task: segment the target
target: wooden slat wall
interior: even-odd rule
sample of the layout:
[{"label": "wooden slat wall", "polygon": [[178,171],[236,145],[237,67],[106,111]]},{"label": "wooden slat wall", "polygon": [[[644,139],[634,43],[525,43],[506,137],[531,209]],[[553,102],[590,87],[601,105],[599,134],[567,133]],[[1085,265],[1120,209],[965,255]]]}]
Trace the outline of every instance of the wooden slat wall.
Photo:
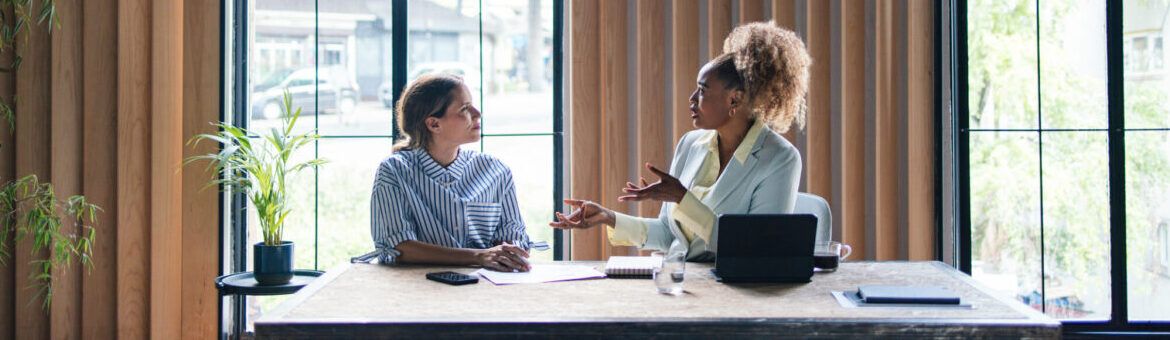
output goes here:
[{"label": "wooden slat wall", "polygon": [[[600,143],[602,153],[601,162],[593,166],[601,166],[601,175],[599,203],[625,213],[636,213],[630,204],[619,204],[616,199],[621,193],[621,189],[630,178],[630,151],[636,155],[637,149],[631,147],[629,135],[630,120],[629,103],[629,92],[631,87],[628,81],[629,68],[627,42],[626,38],[630,33],[627,17],[629,8],[627,0],[601,0],[598,18],[600,22],[601,80],[598,94],[600,95],[602,124]],[[631,250],[624,247],[612,247],[606,242],[600,242],[602,258],[607,258],[610,254],[627,255]]]},{"label": "wooden slat wall", "polygon": [[[569,58],[570,90],[570,111],[578,114],[570,114],[571,127],[573,132],[570,136],[570,142],[581,147],[575,147],[571,149],[572,164],[570,180],[572,197],[589,200],[599,200],[601,196],[600,189],[601,168],[596,165],[601,163],[602,149],[598,143],[601,139],[601,119],[602,115],[599,94],[601,83],[600,71],[602,58],[599,35],[599,1],[572,1],[570,9],[570,40],[571,46]],[[604,231],[599,228],[586,230],[572,230],[572,236],[571,259],[596,259],[602,257],[601,250],[604,244]]]},{"label": "wooden slat wall", "polygon": [[875,10],[875,37],[874,64],[876,72],[873,113],[875,122],[871,127],[875,136],[873,153],[875,170],[870,181],[875,189],[871,201],[874,217],[872,231],[873,236],[866,241],[874,243],[866,257],[881,260],[888,260],[896,258],[898,247],[897,215],[899,195],[897,167],[898,151],[897,147],[899,137],[896,111],[898,98],[895,87],[896,54],[890,43],[894,40],[894,20],[893,2],[877,2]]},{"label": "wooden slat wall", "polygon": [[[933,82],[934,75],[933,16],[935,3],[928,1],[907,1],[904,21],[907,26],[905,37],[906,69],[906,139],[906,179],[934,179],[934,115],[932,111],[934,107]],[[932,210],[914,208],[932,206],[935,189],[933,181],[917,180],[910,180],[907,184],[905,196],[908,208],[904,213],[908,220],[907,254],[900,257],[915,259],[934,259],[936,228],[933,227],[934,215]]]},{"label": "wooden slat wall", "polygon": [[[42,181],[50,181],[50,156],[51,132],[50,111],[50,81],[43,81],[51,76],[50,63],[51,48],[47,28],[40,25],[26,27],[26,38],[29,43],[17,43],[23,61],[16,73],[16,97],[21,99],[15,104],[16,118],[16,170],[17,176],[35,175]],[[26,279],[37,269],[30,265],[30,261],[48,257],[48,251],[43,249],[37,254],[31,255],[32,237],[16,243],[13,259],[15,270],[15,307],[16,339],[49,339],[49,315],[42,310],[35,289],[30,289]],[[40,2],[32,2],[33,13],[37,12]],[[27,78],[31,81],[19,81]]]},{"label": "wooden slat wall", "polygon": [[[668,153],[674,147],[661,141],[672,137],[667,135],[667,114],[665,103],[667,90],[661,85],[666,83],[666,64],[662,62],[666,57],[666,17],[667,15],[665,0],[644,0],[636,2],[637,26],[636,30],[637,40],[637,113],[638,142],[636,146],[639,154],[638,161],[635,165],[647,180],[653,182],[655,177],[644,170],[642,164],[650,163],[661,169],[668,169],[670,160]],[[661,205],[651,202],[639,204],[638,212],[643,216],[657,216]]]},{"label": "wooden slat wall", "polygon": [[173,114],[155,114],[165,112],[182,112],[183,94],[183,6],[180,0],[159,0],[152,3],[151,14],[151,59],[150,63],[151,79],[151,149],[150,190],[152,209],[150,233],[151,247],[150,319],[152,339],[179,339],[182,335],[182,296],[176,292],[183,292],[182,267],[178,265],[157,266],[152,263],[182,264],[183,252],[174,250],[183,248],[181,171],[182,155],[182,116]]},{"label": "wooden slat wall", "polygon": [[840,20],[836,22],[838,35],[836,38],[838,55],[831,61],[838,65],[836,78],[840,85],[833,88],[840,88],[834,112],[839,112],[839,138],[834,138],[833,143],[840,146],[840,155],[834,167],[841,172],[834,179],[834,197],[832,209],[837,212],[834,216],[834,233],[844,243],[851,244],[856,254],[865,254],[865,205],[867,188],[865,184],[865,167],[853,166],[841,166],[851,164],[865,164],[866,125],[865,102],[865,4],[855,0],[840,0],[835,2],[839,10]]},{"label": "wooden slat wall", "polygon": [[[190,322],[186,320],[216,320],[218,295],[212,284],[190,284],[212,282],[219,271],[219,263],[208,259],[218,259],[220,250],[218,240],[220,223],[217,214],[206,213],[218,211],[219,195],[213,190],[202,190],[208,182],[216,175],[196,167],[183,172],[182,245],[182,280],[184,284],[182,292],[182,334],[184,339],[208,339],[218,337],[215,322]],[[217,130],[207,122],[219,120],[219,108],[221,97],[219,88],[220,72],[219,58],[220,54],[220,3],[215,1],[187,1],[183,10],[184,41],[183,49],[188,52],[183,64],[183,142],[200,133],[213,133]],[[183,147],[184,157],[215,152],[216,146],[211,143],[201,143],[198,149]]]},{"label": "wooden slat wall", "polygon": [[[52,45],[51,66],[51,129],[53,137],[51,143],[51,178],[55,193],[60,197],[68,197],[82,193],[81,171],[82,167],[82,80],[81,49],[82,16],[80,0],[61,0],[56,3],[61,25],[51,36]],[[53,281],[53,295],[56,300],[51,307],[51,337],[55,339],[70,339],[79,338],[81,331],[80,265],[58,271]],[[63,224],[60,230],[73,233],[79,230],[63,210],[60,214]]]},{"label": "wooden slat wall", "polygon": [[151,86],[150,69],[142,66],[150,63],[150,38],[149,31],[151,14],[148,0],[119,0],[118,7],[118,126],[117,153],[118,159],[117,180],[118,184],[117,227],[117,339],[147,339],[149,335],[150,275],[151,270],[149,228],[151,211],[150,190],[150,92]]},{"label": "wooden slat wall", "polygon": [[761,21],[766,21],[770,19],[769,14],[766,10],[766,5],[765,7],[766,0],[740,0],[739,4],[738,23],[741,25],[745,23]]},{"label": "wooden slat wall", "polygon": [[109,141],[118,141],[118,87],[110,84],[109,79],[118,79],[118,55],[117,42],[118,8],[116,0],[83,0],[83,12],[89,14],[83,18],[82,47],[85,55],[83,62],[84,120],[88,128],[83,131],[84,150],[83,155],[83,191],[87,199],[104,209],[94,226],[98,235],[94,243],[94,256],[97,260],[93,265],[93,270],[82,277],[82,339],[116,339],[117,313],[117,229],[118,202],[116,194],[118,189],[117,162],[110,162],[118,159],[117,144]]},{"label": "wooden slat wall", "polygon": [[[807,169],[803,173],[806,190],[827,198],[834,211],[834,238],[855,246],[854,259],[934,259],[933,108],[933,4],[928,2],[861,0],[806,1],[706,0],[707,27],[698,26],[701,2],[681,0],[670,3],[671,25],[659,21],[652,14],[658,3],[636,2],[638,26],[625,33],[622,4],[574,1],[570,13],[570,93],[572,189],[568,196],[600,201],[611,208],[625,208],[611,203],[625,179],[636,179],[644,172],[631,170],[621,159],[646,159],[645,150],[671,150],[683,133],[692,129],[686,113],[699,64],[722,53],[722,43],[734,21],[774,20],[776,24],[801,33],[813,59],[806,130],[785,135],[799,148]],[[573,259],[604,259],[605,235],[598,229],[573,232]],[[647,127],[661,108],[653,106],[669,93],[672,99],[667,113],[673,133],[661,141],[662,130]],[[624,45],[633,38],[637,43],[636,60],[627,70],[638,75],[635,85],[614,74],[626,59]],[[673,83],[665,87],[645,66],[661,58],[671,58]],[[617,140],[622,124],[635,124],[634,140]],[[665,40],[654,40],[660,30],[671,37],[670,52],[658,57]],[[701,30],[706,30],[708,53],[699,56]],[[631,100],[638,103],[638,113],[625,113],[623,107]],[[643,206],[639,211],[644,216],[653,216],[654,209]],[[634,98],[626,98],[631,86],[635,86]]]},{"label": "wooden slat wall", "polygon": [[805,38],[807,50],[813,61],[810,68],[809,91],[807,103],[806,125],[804,131],[807,149],[802,152],[804,171],[807,185],[806,191],[820,196],[833,203],[831,188],[831,140],[830,119],[834,114],[830,109],[830,34],[830,24],[829,1],[810,1],[807,5],[806,34]]},{"label": "wooden slat wall", "polygon": [[796,10],[796,0],[772,0],[772,8],[771,19],[780,27],[792,30],[796,30],[796,19],[797,15]]},{"label": "wooden slat wall", "polygon": [[[777,26],[794,31],[799,31],[795,21],[798,15],[796,5],[796,0],[772,0],[772,8],[771,19]],[[803,136],[795,127],[782,135],[784,137],[795,145],[800,145],[798,138]],[[803,165],[807,168],[807,163]]]},{"label": "wooden slat wall", "polygon": [[[672,34],[672,48],[670,57],[673,62],[671,73],[673,78],[671,110],[668,114],[673,120],[673,135],[670,141],[678,141],[682,135],[694,129],[689,114],[689,99],[696,86],[696,71],[701,66],[699,44],[694,43],[700,39],[699,16],[699,0],[677,0],[672,3],[672,20],[670,29]],[[677,143],[673,142],[669,146],[672,154]]]},{"label": "wooden slat wall", "polygon": [[[15,339],[15,289],[16,285],[13,258],[9,257],[10,261],[0,264],[0,339]],[[9,124],[14,122],[10,122],[4,119],[0,119],[0,179],[5,181],[15,178],[16,171],[15,162],[15,138],[14,131]],[[0,100],[11,105],[15,92],[15,79],[12,74],[0,74]],[[0,54],[0,65],[11,65],[13,54],[11,49]],[[9,237],[0,246],[10,250],[14,250],[14,244],[13,237]],[[11,18],[12,10],[3,10],[3,16]]]},{"label": "wooden slat wall", "polygon": [[732,28],[732,15],[733,1],[729,0],[707,0],[708,8],[707,13],[708,25],[707,29],[708,35],[708,55],[707,60],[715,58],[722,53],[723,41],[730,32]]},{"label": "wooden slat wall", "polygon": [[53,302],[46,313],[25,280],[33,269],[28,263],[49,253],[29,254],[31,243],[23,241],[12,251],[16,257],[0,268],[0,339],[149,339],[203,339],[216,337],[217,295],[211,282],[219,273],[218,224],[219,195],[213,190],[200,190],[211,175],[200,171],[180,171],[183,156],[212,150],[213,144],[196,151],[186,150],[185,140],[195,133],[212,131],[208,123],[220,119],[220,2],[189,0],[57,0],[61,24],[50,37],[42,26],[31,26],[28,42],[19,49],[24,61],[16,74],[0,74],[0,96],[10,100],[14,94],[22,98],[16,109],[17,134],[9,133],[6,120],[0,132],[0,181],[35,173],[44,182],[52,182],[58,197],[81,193],[104,209],[98,216],[93,270],[84,270],[77,264],[55,276]]}]

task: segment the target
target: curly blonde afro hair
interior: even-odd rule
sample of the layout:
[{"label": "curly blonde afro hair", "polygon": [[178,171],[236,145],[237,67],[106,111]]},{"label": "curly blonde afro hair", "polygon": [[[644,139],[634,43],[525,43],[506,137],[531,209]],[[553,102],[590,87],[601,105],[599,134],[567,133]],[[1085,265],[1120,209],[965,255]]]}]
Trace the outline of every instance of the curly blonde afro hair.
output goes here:
[{"label": "curly blonde afro hair", "polygon": [[810,57],[802,40],[794,32],[778,27],[772,22],[755,22],[736,27],[723,42],[723,55],[711,61],[717,66],[733,64],[736,75],[730,78],[738,78],[739,88],[744,91],[749,101],[747,106],[757,119],[763,119],[775,132],[782,133],[787,132],[794,122],[798,129],[802,129],[805,122],[805,98],[808,90]]}]

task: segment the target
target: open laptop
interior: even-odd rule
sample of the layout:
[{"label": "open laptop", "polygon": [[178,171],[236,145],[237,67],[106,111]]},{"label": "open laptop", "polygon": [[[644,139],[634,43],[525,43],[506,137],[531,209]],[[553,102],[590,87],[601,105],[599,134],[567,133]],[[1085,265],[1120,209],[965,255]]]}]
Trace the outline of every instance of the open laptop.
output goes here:
[{"label": "open laptop", "polygon": [[734,214],[725,214],[718,217],[718,234],[715,276],[720,282],[810,282],[813,272],[813,255],[817,218],[810,214],[764,214],[756,215]]}]

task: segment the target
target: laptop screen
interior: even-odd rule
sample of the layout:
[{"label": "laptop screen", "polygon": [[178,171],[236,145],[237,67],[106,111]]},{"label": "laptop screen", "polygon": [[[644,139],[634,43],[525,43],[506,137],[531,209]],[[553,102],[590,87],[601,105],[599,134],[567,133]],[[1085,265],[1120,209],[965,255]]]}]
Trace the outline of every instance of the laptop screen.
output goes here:
[{"label": "laptop screen", "polygon": [[812,273],[812,259],[817,221],[815,215],[803,214],[771,214],[767,215],[721,215],[718,220],[718,250],[716,258],[716,274],[723,280],[742,278],[755,281],[794,281],[807,282]]},{"label": "laptop screen", "polygon": [[759,258],[766,257],[811,256],[815,237],[816,217],[808,214],[738,215],[727,214],[719,216],[718,245],[718,256]]}]

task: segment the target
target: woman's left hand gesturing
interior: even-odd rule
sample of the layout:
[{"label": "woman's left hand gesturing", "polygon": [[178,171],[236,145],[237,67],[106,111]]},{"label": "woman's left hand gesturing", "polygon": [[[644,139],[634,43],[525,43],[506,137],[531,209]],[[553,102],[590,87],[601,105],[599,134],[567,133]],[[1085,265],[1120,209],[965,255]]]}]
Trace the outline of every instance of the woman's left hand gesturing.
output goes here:
[{"label": "woman's left hand gesturing", "polygon": [[649,163],[645,163],[646,168],[660,178],[659,181],[649,184],[646,182],[645,178],[640,178],[641,187],[628,182],[623,190],[627,194],[617,198],[620,202],[633,201],[654,200],[668,202],[679,203],[685,195],[687,190],[678,179],[663,171],[658,169]]}]

